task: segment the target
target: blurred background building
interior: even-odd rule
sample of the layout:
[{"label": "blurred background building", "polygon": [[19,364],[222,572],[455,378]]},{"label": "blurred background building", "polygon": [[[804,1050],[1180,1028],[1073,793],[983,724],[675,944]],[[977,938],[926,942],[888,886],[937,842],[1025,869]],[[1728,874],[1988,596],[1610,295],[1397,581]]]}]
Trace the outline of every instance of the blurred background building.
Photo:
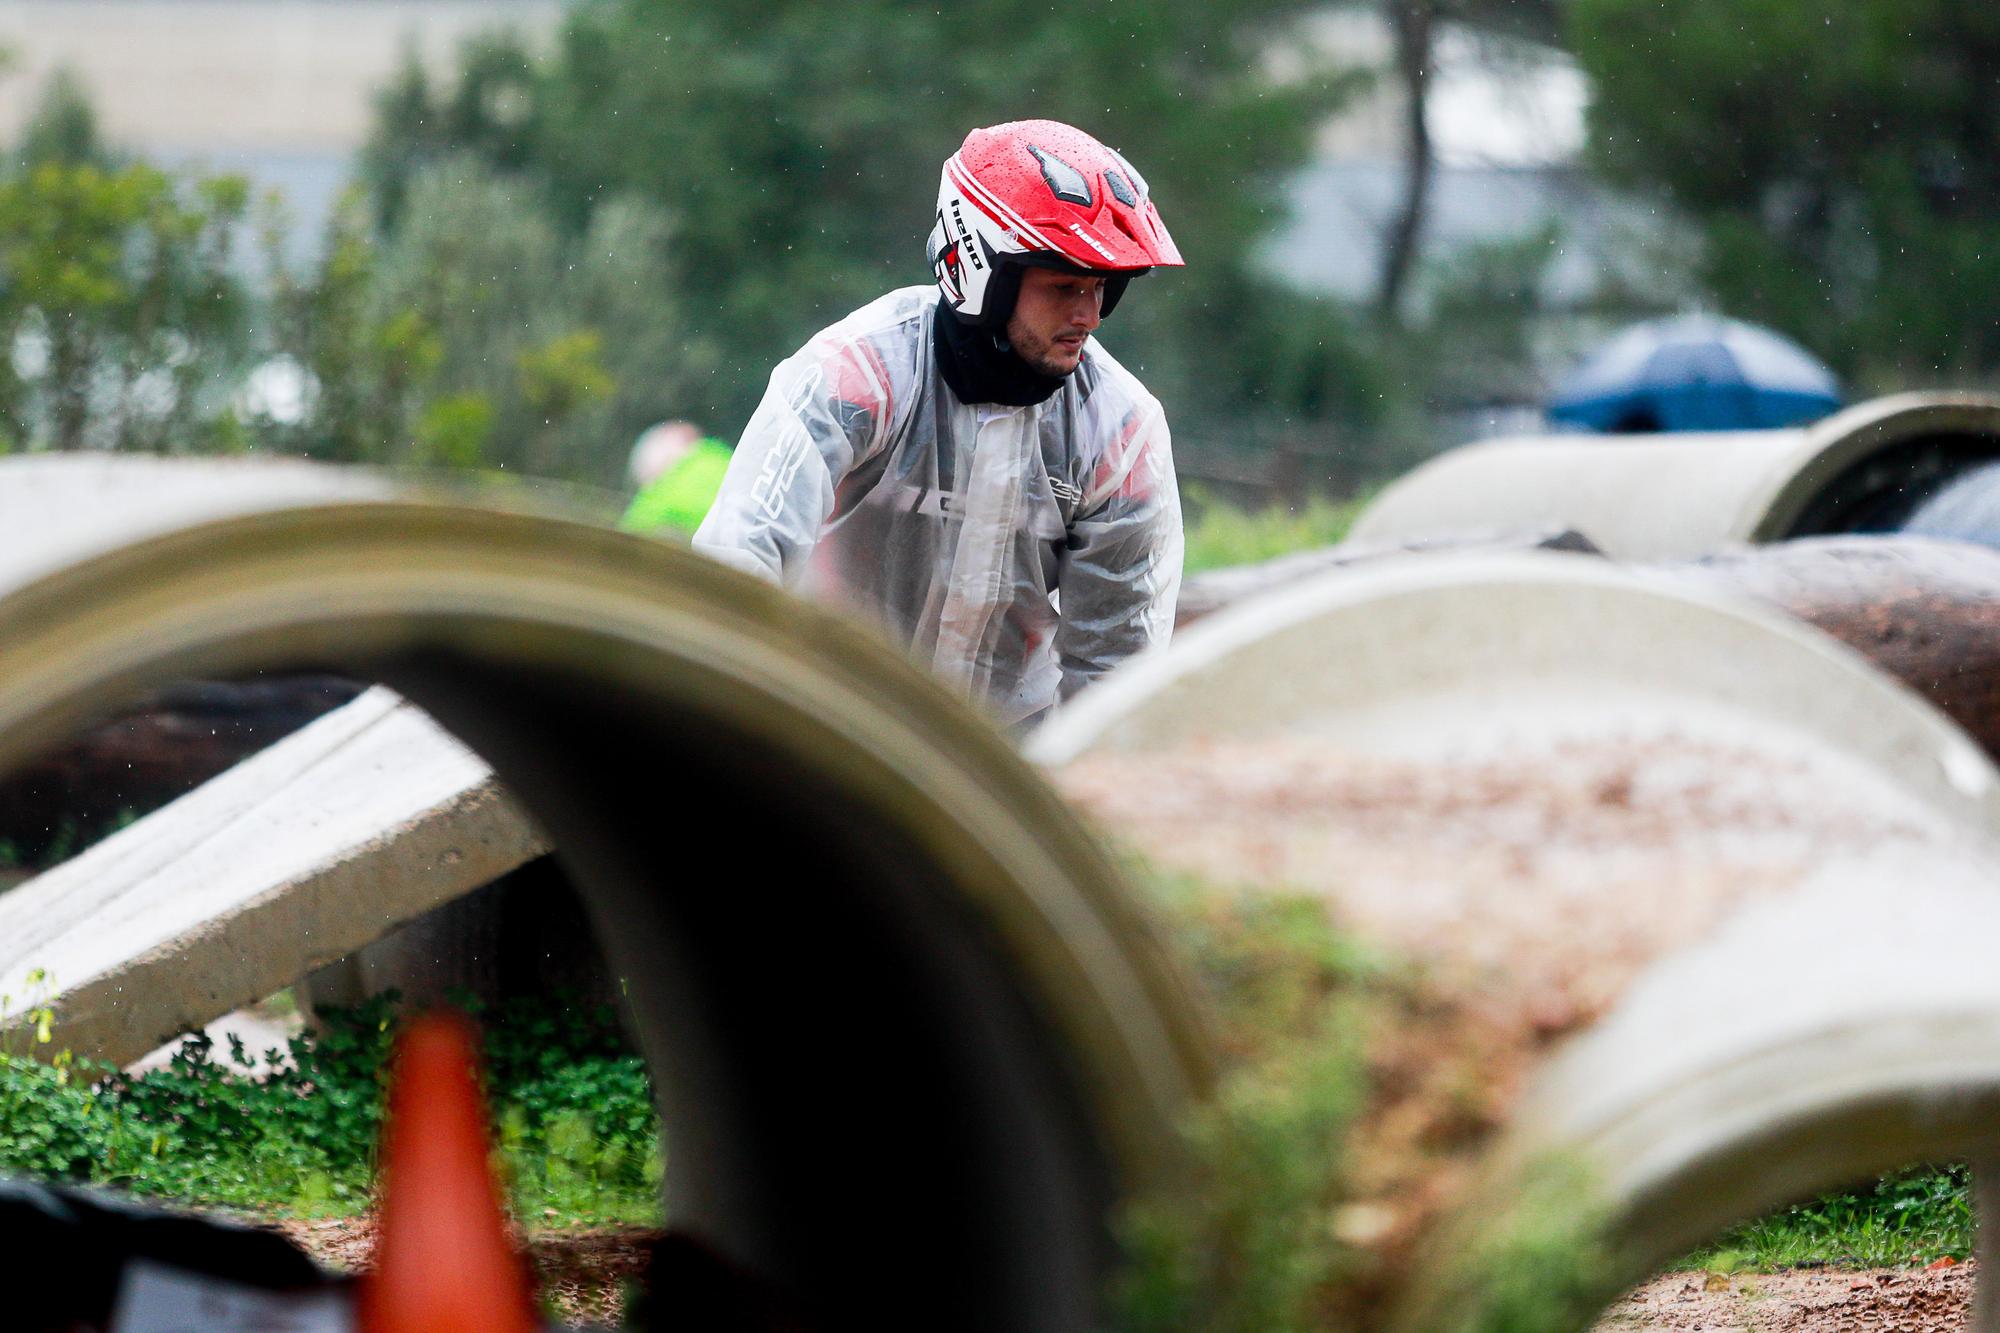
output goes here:
[{"label": "blurred background building", "polygon": [[280,189],[299,222],[293,244],[311,246],[354,168],[354,155],[369,134],[376,96],[412,57],[442,73],[468,38],[500,25],[545,42],[561,20],[561,0],[0,0],[0,48],[12,57],[0,82],[0,138],[13,143],[31,120],[49,80],[62,70],[74,76],[94,109],[106,141],[165,165],[245,174],[259,189]]}]

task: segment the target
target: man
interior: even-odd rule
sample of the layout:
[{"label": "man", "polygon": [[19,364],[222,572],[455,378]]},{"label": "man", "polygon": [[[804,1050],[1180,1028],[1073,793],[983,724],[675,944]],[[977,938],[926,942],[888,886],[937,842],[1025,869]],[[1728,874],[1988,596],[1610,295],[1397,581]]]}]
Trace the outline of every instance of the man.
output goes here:
[{"label": "man", "polygon": [[629,459],[629,474],[638,491],[617,525],[623,530],[642,533],[670,531],[690,537],[699,526],[720,488],[732,455],[728,446],[719,440],[702,436],[696,425],[683,421],[657,423],[640,436]]},{"label": "man", "polygon": [[1137,275],[1182,263],[1139,174],[1118,154],[1083,132],[1053,121],[1023,121],[973,131],[945,166],[929,255],[937,284],[894,291],[823,331],[773,372],[767,393],[739,443],[719,497],[695,537],[696,549],[787,586],[809,585],[870,611],[907,649],[968,698],[985,700],[1005,724],[1026,723],[1170,631],[1182,565],[1181,519],[1166,422],[1159,403],[1090,336]]}]

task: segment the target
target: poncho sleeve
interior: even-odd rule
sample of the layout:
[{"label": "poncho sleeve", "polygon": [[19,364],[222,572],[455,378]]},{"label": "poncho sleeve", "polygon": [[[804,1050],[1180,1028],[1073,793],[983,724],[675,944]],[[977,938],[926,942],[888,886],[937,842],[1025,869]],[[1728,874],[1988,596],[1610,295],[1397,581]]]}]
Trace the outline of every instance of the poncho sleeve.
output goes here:
[{"label": "poncho sleeve", "polygon": [[865,338],[821,336],[774,369],[767,391],[740,440],[717,498],[692,540],[695,548],[708,556],[787,587],[797,586],[836,499],[836,489],[846,474],[883,445],[893,408],[889,373],[878,350]]},{"label": "poncho sleeve", "polygon": [[1149,399],[1135,407],[1095,465],[1059,559],[1060,622],[1054,647],[1061,671],[1060,698],[1065,700],[1136,652],[1167,640],[1172,627],[1182,572],[1183,530],[1168,427],[1158,403]]}]

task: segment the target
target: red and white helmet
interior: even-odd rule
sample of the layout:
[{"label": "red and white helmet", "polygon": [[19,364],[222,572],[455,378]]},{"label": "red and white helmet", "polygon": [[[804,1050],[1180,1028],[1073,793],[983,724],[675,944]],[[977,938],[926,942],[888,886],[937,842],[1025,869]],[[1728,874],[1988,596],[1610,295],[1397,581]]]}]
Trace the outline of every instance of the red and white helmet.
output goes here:
[{"label": "red and white helmet", "polygon": [[1183,260],[1151,200],[1146,182],[1120,154],[1080,130],[1052,120],[1027,120],[974,130],[944,166],[935,225],[927,252],[946,304],[968,323],[1002,326],[1012,313],[1023,267],[1042,266],[1108,277],[1101,312],[1109,315],[1130,279],[1158,266],[1183,266]]}]

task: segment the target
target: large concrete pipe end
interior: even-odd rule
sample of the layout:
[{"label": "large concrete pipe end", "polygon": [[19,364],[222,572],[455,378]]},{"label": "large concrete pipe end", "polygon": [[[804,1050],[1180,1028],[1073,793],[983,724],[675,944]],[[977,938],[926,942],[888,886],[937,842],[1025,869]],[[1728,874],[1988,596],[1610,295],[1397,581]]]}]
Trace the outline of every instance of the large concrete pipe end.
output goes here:
[{"label": "large concrete pipe end", "polygon": [[1675,559],[1703,555],[1739,542],[1771,542],[1794,537],[1897,530],[1951,480],[2000,456],[2000,398],[1970,393],[1911,393],[1863,403],[1808,427],[1768,431],[1617,436],[1569,434],[1478,442],[1442,454],[1386,488],[1358,519],[1348,540],[1356,545],[1395,544],[1484,534],[1578,530],[1609,555],[1634,559]]},{"label": "large concrete pipe end", "polygon": [[[1831,867],[1791,896],[1735,917],[1698,946],[1661,961],[1639,977],[1615,1010],[1549,1062],[1490,1154],[1479,1187],[1432,1242],[1393,1323],[1403,1333],[1507,1328],[1508,1302],[1518,1297],[1495,1259],[1534,1265],[1561,1284],[1562,1327],[1582,1330],[1620,1292],[1736,1224],[1910,1163],[1984,1158],[1993,1152],[2000,1115],[2000,978],[1988,961],[2000,928],[2000,895],[1991,874],[1968,874],[1965,861],[1894,858]],[[1547,1246],[1566,1244],[1576,1262],[1565,1265]]]},{"label": "large concrete pipe end", "polygon": [[[1365,948],[1408,962],[1414,1002],[1387,1007],[1377,1038],[1389,1069],[1348,1148],[1364,1192],[1346,1202],[1379,1219],[1359,1240],[1355,1267],[1384,1275],[1369,1327],[1457,1330],[1578,1326],[1646,1268],[1769,1206],[1900,1163],[1977,1153],[2000,1072],[2000,983],[1975,958],[2000,932],[1994,843],[2000,776],[1975,744],[1922,700],[1829,637],[1754,606],[1574,555],[1423,558],[1331,575],[1255,599],[1195,626],[1168,652],[1100,686],[1030,746],[1080,805],[1161,866],[1271,894],[1310,894]],[[1924,942],[1939,920],[1953,922],[1949,958]]]},{"label": "large concrete pipe end", "polygon": [[669,1144],[668,1217],[821,1311],[829,1328],[1075,1329],[1092,1323],[1110,1256],[1106,1211],[1173,1159],[1178,1113],[1206,1076],[1205,1038],[1185,992],[1094,841],[1001,737],[860,631],[676,548],[549,518],[402,496],[389,484],[297,467],[33,458],[0,466],[0,771],[151,684],[174,677],[308,666],[383,681],[424,708],[490,763],[555,844],[585,897],[657,1080]]}]

